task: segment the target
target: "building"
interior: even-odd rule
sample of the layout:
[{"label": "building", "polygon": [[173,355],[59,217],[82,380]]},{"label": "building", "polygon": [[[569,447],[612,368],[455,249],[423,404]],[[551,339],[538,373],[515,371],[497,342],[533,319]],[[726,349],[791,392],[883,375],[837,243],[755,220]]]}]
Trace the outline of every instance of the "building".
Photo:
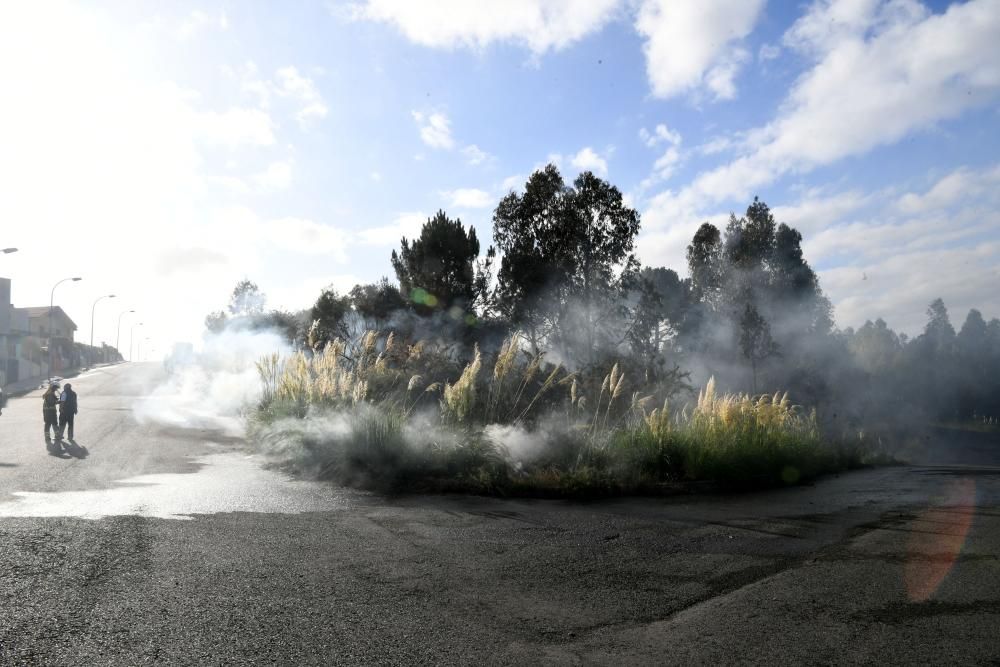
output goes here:
[{"label": "building", "polygon": [[44,306],[14,309],[25,313],[28,322],[27,337],[36,341],[43,350],[47,350],[51,345],[51,350],[43,353],[43,365],[51,361],[51,368],[46,375],[59,375],[69,369],[75,369],[81,365],[78,353],[74,347],[74,336],[77,326],[69,316],[58,306],[51,307]]},{"label": "building", "polygon": [[[11,304],[11,281],[7,278],[0,278],[0,387],[22,381],[41,379],[51,375],[61,375],[82,365],[84,355],[91,352],[92,361],[121,359],[116,350],[111,355],[104,345],[97,354],[88,347],[73,343],[77,326],[61,307],[55,306],[51,310],[48,306],[17,308]],[[51,342],[51,359],[48,351]]]},{"label": "building", "polygon": [[28,315],[25,309],[17,309],[11,303],[11,281],[6,278],[0,278],[0,386],[5,386],[23,379],[39,377],[44,374],[47,368],[47,360],[43,358],[43,344],[37,338],[30,336],[30,327]]}]

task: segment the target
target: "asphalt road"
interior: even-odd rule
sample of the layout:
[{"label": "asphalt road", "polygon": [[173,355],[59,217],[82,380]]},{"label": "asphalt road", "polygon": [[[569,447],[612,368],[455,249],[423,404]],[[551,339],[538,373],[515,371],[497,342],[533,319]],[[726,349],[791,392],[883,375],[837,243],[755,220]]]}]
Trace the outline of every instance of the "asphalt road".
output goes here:
[{"label": "asphalt road", "polygon": [[42,436],[39,392],[11,401],[0,418],[0,660],[5,664],[710,664],[997,664],[1000,660],[1000,467],[1000,442],[988,436],[944,434],[927,444],[926,465],[875,469],[823,480],[814,485],[755,494],[580,503],[452,497],[386,498],[288,479],[261,466],[238,439],[208,427],[186,428],[140,417],[161,377],[153,365],[124,365],[96,370],[71,381],[81,397],[75,456],[48,456]]}]

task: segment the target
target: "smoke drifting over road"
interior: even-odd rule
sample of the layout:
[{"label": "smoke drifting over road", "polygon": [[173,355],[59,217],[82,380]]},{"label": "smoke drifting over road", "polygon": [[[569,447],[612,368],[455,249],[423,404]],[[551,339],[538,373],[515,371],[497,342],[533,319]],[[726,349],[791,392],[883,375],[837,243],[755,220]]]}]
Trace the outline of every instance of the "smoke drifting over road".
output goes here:
[{"label": "smoke drifting over road", "polygon": [[201,349],[189,355],[177,354],[167,360],[170,371],[165,381],[135,405],[134,410],[137,419],[176,427],[218,430],[229,436],[241,436],[245,430],[244,410],[260,401],[261,383],[254,364],[261,358],[272,353],[287,354],[292,350],[287,341],[276,332],[228,328],[218,333],[205,333]]}]

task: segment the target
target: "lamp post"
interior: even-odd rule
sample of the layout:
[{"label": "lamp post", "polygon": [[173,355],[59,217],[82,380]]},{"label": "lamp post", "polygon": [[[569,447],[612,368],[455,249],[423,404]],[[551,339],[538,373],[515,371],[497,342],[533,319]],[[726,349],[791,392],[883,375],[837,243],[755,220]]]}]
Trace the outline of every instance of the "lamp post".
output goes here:
[{"label": "lamp post", "polygon": [[64,282],[71,281],[81,281],[82,277],[72,277],[60,280],[53,286],[50,295],[50,306],[48,314],[48,323],[49,327],[48,336],[48,371],[49,381],[51,383],[53,354],[52,345],[52,314],[54,306],[54,292],[57,287]]},{"label": "lamp post", "polygon": [[[94,321],[96,305],[101,300],[108,298],[115,298],[116,294],[109,294],[98,297],[94,302],[92,306],[91,328],[90,345],[90,350],[88,354],[88,360],[90,363],[90,358],[93,353],[94,341]],[[88,367],[91,365],[88,363]]]},{"label": "lamp post", "polygon": [[[135,310],[131,309],[122,312],[119,316],[118,321],[117,333],[116,338],[116,344],[115,348],[117,353],[121,354],[120,347],[120,329],[122,317],[126,314],[135,313]],[[122,356],[124,360],[124,355],[122,355]]]},{"label": "lamp post", "polygon": [[140,326],[140,327],[144,325],[141,321],[140,323],[136,323],[132,325],[130,332],[130,348],[129,361],[132,362],[133,360],[133,349],[134,331],[135,327]]}]

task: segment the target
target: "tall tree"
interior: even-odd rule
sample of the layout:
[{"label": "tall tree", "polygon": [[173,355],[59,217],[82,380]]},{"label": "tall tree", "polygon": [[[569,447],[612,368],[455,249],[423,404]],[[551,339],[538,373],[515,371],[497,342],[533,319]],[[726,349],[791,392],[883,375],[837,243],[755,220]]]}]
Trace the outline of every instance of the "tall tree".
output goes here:
[{"label": "tall tree", "polygon": [[356,313],[363,319],[365,328],[375,330],[380,330],[386,328],[395,313],[406,306],[406,300],[398,288],[390,283],[387,278],[383,278],[375,283],[354,286],[349,294],[350,301]]},{"label": "tall tree", "polygon": [[403,237],[399,253],[392,251],[391,261],[397,277],[402,295],[409,300],[416,312],[427,316],[437,310],[455,308],[471,309],[482,288],[477,278],[476,263],[481,249],[474,227],[464,228],[460,219],[451,219],[441,210],[423,225],[420,236],[411,242]]},{"label": "tall tree", "polygon": [[550,288],[565,281],[565,272],[556,260],[553,244],[549,236],[568,224],[560,219],[566,214],[567,189],[560,174],[554,165],[549,164],[544,169],[534,172],[528,180],[523,194],[511,192],[500,201],[494,212],[493,220],[495,244],[502,254],[495,299],[496,309],[516,326],[523,328],[537,352],[548,331],[546,321],[551,301]]},{"label": "tall tree", "polygon": [[238,282],[232,292],[228,309],[230,314],[235,317],[248,317],[263,314],[266,301],[266,297],[257,284],[247,279]]},{"label": "tall tree", "polygon": [[862,368],[869,373],[884,373],[897,362],[903,346],[898,336],[881,317],[874,322],[869,320],[856,332],[850,336],[848,346],[851,352]]},{"label": "tall tree", "polygon": [[634,303],[628,335],[633,350],[640,358],[649,359],[661,354],[667,341],[676,334],[684,317],[688,305],[690,285],[688,281],[681,280],[675,271],[662,267],[655,268],[645,267],[639,274],[632,290],[632,299]]},{"label": "tall tree", "polygon": [[761,316],[753,305],[747,303],[740,321],[740,347],[743,354],[751,364],[753,393],[757,394],[757,373],[759,364],[766,359],[778,354],[778,346],[772,338],[770,326],[766,320]]},{"label": "tall tree", "polygon": [[588,171],[579,175],[570,188],[566,186],[557,168],[550,164],[530,176],[523,195],[511,191],[500,203],[494,212],[494,239],[503,256],[498,277],[497,303],[515,323],[526,328],[536,345],[542,335],[549,335],[561,346],[581,355],[578,361],[585,364],[592,363],[599,348],[609,342],[608,322],[620,314],[619,302],[639,268],[632,251],[640,223],[638,213],[626,205],[619,190]]},{"label": "tall tree", "polygon": [[979,310],[971,308],[961,329],[956,337],[956,342],[959,352],[968,359],[983,358],[988,354],[989,346],[989,332],[987,324]]},{"label": "tall tree", "polygon": [[927,350],[932,353],[947,353],[951,351],[956,336],[954,328],[951,323],[946,306],[941,298],[937,298],[929,306],[927,311],[928,321],[921,337]]},{"label": "tall tree", "polygon": [[334,287],[330,286],[323,290],[310,311],[311,326],[309,330],[307,343],[315,349],[321,348],[336,338],[349,339],[349,318],[351,314],[351,304],[349,298],[338,293]]},{"label": "tall tree", "polygon": [[694,298],[700,301],[715,303],[722,286],[722,273],[723,275],[721,236],[719,230],[712,224],[705,222],[699,227],[687,249],[687,259]]}]

